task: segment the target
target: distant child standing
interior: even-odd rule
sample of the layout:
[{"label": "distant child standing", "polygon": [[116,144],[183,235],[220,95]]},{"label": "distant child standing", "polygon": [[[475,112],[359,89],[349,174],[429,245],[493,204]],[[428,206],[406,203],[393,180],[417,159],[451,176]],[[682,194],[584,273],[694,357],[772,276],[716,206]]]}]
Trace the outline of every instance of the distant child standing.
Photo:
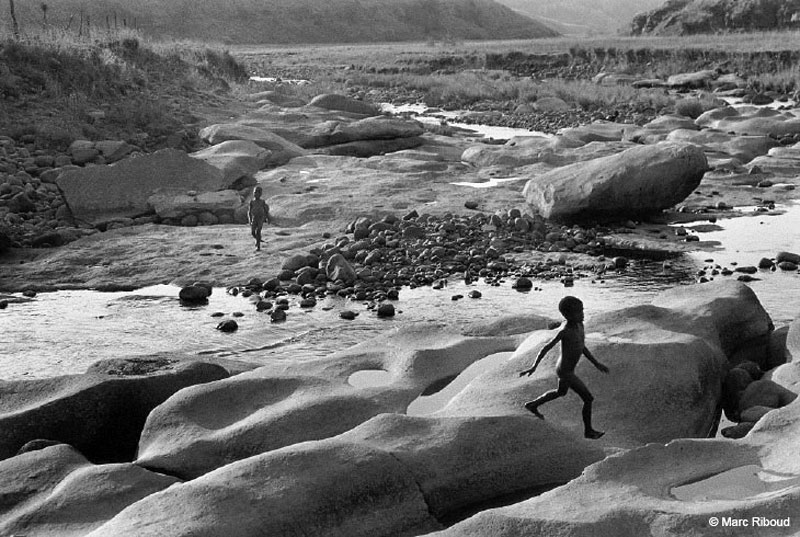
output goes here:
[{"label": "distant child standing", "polygon": [[249,203],[248,218],[251,228],[251,233],[256,242],[256,249],[261,251],[261,244],[262,240],[261,235],[263,225],[265,221],[271,224],[271,218],[269,212],[269,207],[261,197],[263,192],[261,186],[256,186],[253,192],[253,198]]},{"label": "distant child standing", "polygon": [[575,374],[575,369],[581,356],[585,355],[594,366],[603,373],[609,373],[609,368],[596,360],[589,350],[585,346],[584,317],[583,304],[577,297],[567,296],[560,301],[558,308],[566,320],[554,338],[541,349],[532,367],[521,372],[519,376],[530,375],[534,372],[541,361],[557,342],[561,341],[561,355],[556,366],[556,372],[558,379],[558,385],[557,389],[546,392],[536,399],[525,404],[525,408],[541,419],[545,418],[537,409],[543,404],[565,395],[570,388],[577,393],[583,401],[583,408],[582,415],[584,426],[584,437],[591,439],[597,439],[603,436],[604,432],[593,429],[591,420],[593,396],[585,385]]}]

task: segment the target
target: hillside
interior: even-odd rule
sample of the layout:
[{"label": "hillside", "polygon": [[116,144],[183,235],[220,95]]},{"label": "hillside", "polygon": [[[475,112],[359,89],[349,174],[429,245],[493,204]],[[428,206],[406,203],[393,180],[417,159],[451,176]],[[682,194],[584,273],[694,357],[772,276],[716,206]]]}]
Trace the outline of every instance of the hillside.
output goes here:
[{"label": "hillside", "polygon": [[632,21],[630,31],[632,35],[679,35],[739,31],[758,31],[792,29],[800,28],[800,0],[667,0],[664,4],[656,9],[636,15]]},{"label": "hillside", "polygon": [[565,0],[557,2],[550,0],[498,0],[503,4],[527,16],[540,20],[549,26],[564,34],[579,35],[602,35],[615,34],[621,29],[628,30],[630,21],[636,14],[644,10],[655,8],[661,4],[664,0]]},{"label": "hillside", "polygon": [[[82,10],[94,28],[112,26],[135,25],[146,34],[161,38],[193,39],[231,44],[334,43],[426,40],[447,38],[465,40],[538,38],[558,35],[553,30],[492,0],[327,0],[323,2],[311,0],[100,0],[88,4],[83,0],[62,0],[47,7],[47,22],[52,25],[77,29],[80,24]],[[16,0],[18,18],[22,26],[43,24],[41,1]]]}]

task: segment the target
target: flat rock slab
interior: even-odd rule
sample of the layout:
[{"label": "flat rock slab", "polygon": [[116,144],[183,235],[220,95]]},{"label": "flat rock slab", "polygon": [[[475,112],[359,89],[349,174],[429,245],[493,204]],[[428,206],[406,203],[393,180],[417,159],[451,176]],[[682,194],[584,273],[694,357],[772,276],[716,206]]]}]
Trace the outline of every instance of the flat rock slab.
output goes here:
[{"label": "flat rock slab", "polygon": [[111,217],[133,217],[148,213],[147,198],[158,192],[213,191],[229,188],[224,173],[214,166],[174,149],[164,149],[151,154],[123,160],[113,165],[102,165],[70,170],[59,176],[56,182],[76,220],[92,223],[105,220]]},{"label": "flat rock slab", "polygon": [[244,203],[241,197],[236,190],[224,190],[215,192],[206,192],[195,195],[181,194],[170,194],[164,193],[156,194],[147,199],[147,203],[160,218],[179,218],[189,213],[197,213],[205,211],[216,213],[220,211],[229,211],[231,214]]},{"label": "flat rock slab", "polygon": [[751,107],[745,107],[739,108],[728,107],[721,109],[709,111],[699,117],[695,122],[699,125],[709,127],[725,132],[730,132],[741,135],[764,135],[778,137],[800,133],[800,116],[790,111],[781,111]]},{"label": "flat rock slab", "polygon": [[757,157],[765,155],[771,150],[779,145],[778,141],[766,135],[734,135],[714,129],[705,129],[701,131],[680,128],[673,131],[667,135],[666,140],[676,142],[686,142],[698,145],[706,152],[707,156],[716,158],[727,157],[736,159],[745,164]]}]

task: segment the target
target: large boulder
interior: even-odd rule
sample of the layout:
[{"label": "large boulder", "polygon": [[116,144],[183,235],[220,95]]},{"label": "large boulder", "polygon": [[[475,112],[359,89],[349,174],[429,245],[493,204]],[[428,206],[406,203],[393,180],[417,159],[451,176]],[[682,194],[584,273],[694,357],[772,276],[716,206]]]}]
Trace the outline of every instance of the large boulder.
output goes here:
[{"label": "large boulder", "polygon": [[[546,534],[589,536],[604,535],[635,537],[646,535],[677,537],[688,535],[795,535],[794,521],[800,517],[800,460],[797,456],[797,444],[800,439],[800,403],[793,403],[765,414],[745,437],[738,440],[712,439],[678,439],[666,445],[654,443],[609,457],[588,467],[579,478],[546,494],[504,508],[488,510],[434,535],[440,537],[492,535],[511,537]],[[786,364],[777,369],[793,369],[797,379],[797,364]]]},{"label": "large boulder", "polygon": [[149,197],[146,202],[159,217],[177,219],[189,214],[204,212],[216,213],[223,212],[231,213],[243,204],[242,197],[234,190],[223,190],[214,192],[205,192],[191,195],[183,193],[177,194],[160,193]]},{"label": "large boulder", "polygon": [[190,154],[190,156],[204,161],[221,170],[224,175],[224,181],[234,189],[239,189],[254,185],[256,182],[254,176],[257,172],[267,167],[271,160],[271,152],[250,141],[244,140],[229,140],[195,152]]},{"label": "large boulder", "polygon": [[0,440],[0,460],[11,457],[27,442],[37,439],[48,439],[70,444],[94,462],[124,461],[133,459],[141,430],[150,411],[182,388],[227,377],[228,373],[221,366],[201,363],[163,364],[162,368],[148,375],[135,375],[101,374],[97,368],[91,373],[42,379],[0,382]]},{"label": "large boulder", "polygon": [[717,111],[713,114],[708,112],[702,115],[696,120],[696,124],[727,132],[742,135],[759,135],[777,137],[781,137],[789,135],[795,135],[800,133],[800,116],[793,112],[754,107],[733,108],[725,108]]},{"label": "large boulder", "polygon": [[199,134],[202,139],[208,143],[214,145],[231,140],[248,140],[271,152],[269,160],[269,164],[276,166],[287,162],[292,158],[303,155],[305,151],[299,146],[265,129],[236,123],[225,123],[212,125],[201,130]]},{"label": "large boulder", "polygon": [[331,155],[365,158],[409,149],[413,149],[422,145],[425,140],[421,137],[402,137],[391,139],[359,140],[350,142],[332,145],[314,150],[315,153]]},{"label": "large boulder", "polygon": [[572,127],[559,130],[558,134],[565,138],[578,140],[584,143],[597,142],[623,141],[626,130],[638,127],[634,124],[627,124],[604,121],[596,121],[592,123],[576,127]]},{"label": "large boulder", "polygon": [[297,444],[239,461],[135,504],[90,535],[94,537],[216,534],[224,530],[231,537],[243,537],[255,534],[284,535],[289,532],[332,536],[379,536],[423,534],[442,527],[440,522],[469,508],[515,493],[549,487],[576,477],[586,464],[605,457],[600,448],[586,442],[585,457],[562,457],[562,449],[574,448],[574,439],[556,430],[542,435],[538,421],[529,416],[501,416],[474,418],[414,418],[397,414],[383,414],[346,433],[330,439]]},{"label": "large boulder", "polygon": [[377,106],[367,102],[357,100],[338,94],[322,94],[315,97],[308,103],[307,107],[315,107],[371,116],[379,115],[380,111]]},{"label": "large boulder", "polygon": [[469,147],[462,153],[461,161],[480,167],[495,166],[514,168],[540,163],[551,167],[560,167],[577,162],[581,162],[618,153],[635,145],[627,142],[590,142],[573,148],[570,143],[564,143],[565,137],[516,137],[501,145],[492,145],[482,144]]},{"label": "large boulder", "polygon": [[[184,477],[195,477],[238,460],[300,442],[325,438],[344,432],[382,412],[403,412],[427,387],[457,374],[470,364],[489,354],[513,349],[516,344],[513,337],[466,337],[431,327],[397,331],[327,357],[290,363],[282,362],[257,369],[225,380],[183,390],[154,410],[149,416],[141,437],[137,463],[149,468]],[[380,369],[387,372],[387,384],[380,387],[357,387],[349,383],[350,376],[358,371]]]},{"label": "large boulder", "polygon": [[665,142],[653,145],[632,148],[618,154],[578,163],[555,169],[529,180],[523,191],[527,203],[543,217],[555,219],[619,218],[625,215],[639,215],[659,211],[679,203],[695,190],[708,168],[707,160],[701,149],[693,145]]},{"label": "large boulder", "polygon": [[[728,440],[677,440],[666,445],[654,444],[610,457],[587,468],[579,478],[546,494],[506,507],[484,511],[441,532],[429,534],[436,537],[492,536],[517,537],[544,535],[639,537],[646,535],[677,537],[689,535],[717,536],[730,535],[792,535],[786,528],[766,527],[749,527],[754,520],[770,519],[786,524],[787,517],[793,521],[800,513],[800,487],[795,479],[769,470],[766,457],[760,457],[756,447]],[[731,527],[730,519],[748,523]]]},{"label": "large boulder", "polygon": [[681,73],[669,76],[665,84],[670,88],[675,89],[693,89],[709,87],[713,80],[720,74],[715,70],[708,69],[687,73]]},{"label": "large boulder", "polygon": [[111,464],[98,466],[92,464],[71,446],[60,444],[28,452],[0,461],[0,535],[49,535],[63,537],[82,537],[113,517],[126,507],[177,482],[175,478],[151,472],[130,463]]},{"label": "large boulder", "polygon": [[766,154],[772,149],[779,145],[778,141],[768,136],[763,135],[747,136],[739,136],[712,129],[705,129],[700,131],[691,129],[676,129],[667,135],[666,140],[673,142],[687,142],[697,145],[703,149],[709,159],[734,158],[742,162],[748,162],[755,158]]},{"label": "large boulder", "polygon": [[[596,429],[605,430],[607,434],[597,442],[604,446],[629,448],[652,442],[663,442],[682,437],[706,437],[712,433],[721,392],[720,387],[728,363],[720,348],[713,344],[714,332],[707,333],[707,339],[694,333],[693,317],[684,316],[680,311],[644,305],[592,317],[587,320],[587,346],[598,359],[611,369],[609,376],[602,374],[585,360],[578,365],[577,373],[595,396],[593,422]],[[557,386],[556,365],[559,351],[547,357],[531,377],[519,378],[518,373],[532,365],[538,352],[555,335],[550,330],[532,333],[517,349],[512,357],[500,366],[479,376],[460,392],[437,414],[450,416],[483,415],[521,411],[524,403]],[[545,404],[540,410],[547,417],[542,426],[570,431],[577,440],[584,435],[580,400],[573,394]],[[636,400],[635,405],[625,403]]]},{"label": "large boulder", "polygon": [[[696,328],[710,334],[704,337],[713,338],[712,343],[720,347],[731,362],[735,364],[749,358],[764,368],[764,361],[768,358],[770,335],[775,326],[769,315],[760,303],[754,291],[744,283],[736,281],[722,281],[696,286],[679,286],[659,294],[653,301],[653,305],[680,311],[697,319]],[[710,330],[700,324],[699,319],[706,319],[712,326]]]},{"label": "large boulder", "polygon": [[65,171],[55,180],[75,219],[90,222],[105,220],[111,217],[132,217],[148,213],[147,199],[155,193],[222,190],[229,187],[221,170],[201,160],[193,158],[181,151],[173,149],[164,149],[151,154],[126,159],[112,165],[101,165]]},{"label": "large boulder", "polygon": [[758,168],[763,172],[768,172],[783,176],[795,176],[800,175],[800,144],[796,144],[788,147],[772,147],[766,155],[759,156],[750,161],[747,165],[750,169]]}]

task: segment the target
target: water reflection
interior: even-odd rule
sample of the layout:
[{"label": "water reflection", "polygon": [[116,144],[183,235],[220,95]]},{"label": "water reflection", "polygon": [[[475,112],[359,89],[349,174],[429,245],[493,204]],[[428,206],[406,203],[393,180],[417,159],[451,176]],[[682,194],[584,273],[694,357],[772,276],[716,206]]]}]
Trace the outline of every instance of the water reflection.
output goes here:
[{"label": "water reflection", "polygon": [[[626,270],[599,275],[579,271],[571,288],[555,280],[534,283],[538,289],[523,294],[512,289],[510,280],[496,287],[481,282],[468,285],[454,278],[441,291],[430,288],[403,289],[395,306],[398,314],[391,320],[379,319],[366,305],[337,297],[322,299],[314,309],[301,309],[294,297],[285,323],[271,323],[268,312],[257,312],[249,299],[227,295],[223,289],[216,289],[204,307],[181,307],[176,286],[160,285],[129,292],[64,291],[38,294],[32,301],[15,294],[6,309],[0,310],[0,379],[43,377],[82,372],[92,363],[100,359],[176,351],[234,358],[261,364],[274,360],[301,360],[329,354],[364,341],[390,328],[417,323],[447,324],[455,329],[473,322],[495,320],[498,316],[531,313],[557,318],[556,304],[565,295],[575,295],[583,299],[589,320],[592,314],[650,302],[657,293],[677,285],[692,285],[696,272],[712,258],[717,265],[758,264],[760,257],[773,257],[779,250],[797,251],[800,247],[800,205],[792,205],[783,215],[742,217],[719,221],[714,229],[699,231],[701,240],[720,243],[668,262],[635,260]],[[779,327],[791,321],[798,314],[796,302],[787,298],[797,291],[800,275],[796,272],[760,270],[755,276],[759,279],[749,284]],[[240,327],[235,333],[223,333],[214,329],[220,321],[233,316],[234,311],[245,314],[235,319]],[[355,320],[347,321],[338,318],[342,309],[352,309],[362,312]],[[482,298],[468,298],[470,290],[480,290]]]}]

